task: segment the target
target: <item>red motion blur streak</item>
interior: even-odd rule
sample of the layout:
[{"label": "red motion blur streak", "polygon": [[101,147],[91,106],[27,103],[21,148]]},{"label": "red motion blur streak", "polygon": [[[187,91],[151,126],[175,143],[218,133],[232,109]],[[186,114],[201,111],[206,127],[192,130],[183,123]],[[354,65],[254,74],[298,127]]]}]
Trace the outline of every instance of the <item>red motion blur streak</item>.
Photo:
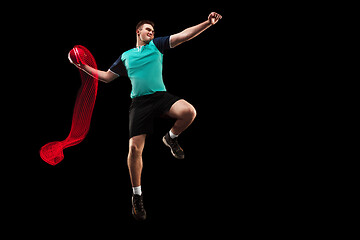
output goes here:
[{"label": "red motion blur streak", "polygon": [[[84,139],[88,132],[90,125],[91,118],[96,98],[98,86],[98,77],[97,75],[93,77],[80,70],[81,79],[82,83],[77,95],[73,113],[71,130],[68,136],[65,140],[51,142],[43,146],[40,150],[40,157],[46,162],[54,166],[64,159],[63,149],[73,146],[80,143]],[[80,63],[88,65],[95,69],[98,69],[94,58],[88,49],[80,45],[77,45],[70,51],[69,56],[74,63]]]}]

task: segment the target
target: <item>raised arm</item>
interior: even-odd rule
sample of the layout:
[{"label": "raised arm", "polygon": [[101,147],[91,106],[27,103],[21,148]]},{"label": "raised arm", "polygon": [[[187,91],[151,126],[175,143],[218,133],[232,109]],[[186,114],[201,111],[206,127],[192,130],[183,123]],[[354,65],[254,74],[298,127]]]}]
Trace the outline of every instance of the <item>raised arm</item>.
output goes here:
[{"label": "raised arm", "polygon": [[197,36],[211,26],[217,23],[222,17],[220,14],[213,12],[211,13],[210,13],[207,20],[199,24],[192,27],[186,29],[179,33],[170,36],[170,47],[173,48],[179,45],[184,42],[188,41]]}]

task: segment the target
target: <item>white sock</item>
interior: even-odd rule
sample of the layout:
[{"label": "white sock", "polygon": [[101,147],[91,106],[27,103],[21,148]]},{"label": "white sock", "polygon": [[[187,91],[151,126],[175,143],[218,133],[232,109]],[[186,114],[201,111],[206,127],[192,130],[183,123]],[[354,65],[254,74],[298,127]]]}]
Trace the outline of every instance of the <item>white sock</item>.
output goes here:
[{"label": "white sock", "polygon": [[139,187],[132,187],[133,191],[133,194],[140,195],[142,194],[141,187],[142,186],[137,186]]},{"label": "white sock", "polygon": [[170,137],[173,139],[179,136],[180,135],[175,135],[175,134],[171,132],[171,129],[169,132]]}]

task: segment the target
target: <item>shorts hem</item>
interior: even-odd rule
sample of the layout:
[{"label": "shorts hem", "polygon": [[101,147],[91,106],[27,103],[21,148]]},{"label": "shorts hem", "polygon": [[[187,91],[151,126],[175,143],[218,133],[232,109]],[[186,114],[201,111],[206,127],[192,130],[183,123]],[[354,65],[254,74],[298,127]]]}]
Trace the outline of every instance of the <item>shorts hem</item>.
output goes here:
[{"label": "shorts hem", "polygon": [[129,139],[131,139],[133,137],[145,134],[145,135],[149,135],[153,133],[151,132],[147,132],[143,131],[145,132],[133,133],[135,134],[129,134]]},{"label": "shorts hem", "polygon": [[161,116],[169,111],[173,105],[173,104],[182,99],[177,96],[171,94],[167,92],[158,92],[158,93],[150,95],[143,96],[133,99],[130,107],[129,114],[129,139],[135,136],[146,134],[148,135],[153,133],[154,129],[154,119]]}]

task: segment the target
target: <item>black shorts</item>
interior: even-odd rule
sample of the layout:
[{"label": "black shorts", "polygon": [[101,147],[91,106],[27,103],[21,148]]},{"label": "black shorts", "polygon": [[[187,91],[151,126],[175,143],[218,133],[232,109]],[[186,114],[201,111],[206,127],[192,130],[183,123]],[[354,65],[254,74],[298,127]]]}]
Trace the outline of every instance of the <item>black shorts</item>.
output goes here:
[{"label": "black shorts", "polygon": [[149,134],[153,133],[153,127],[155,118],[160,116],[169,111],[171,107],[176,101],[180,100],[180,98],[171,94],[167,92],[156,92],[156,93],[133,98],[129,111],[129,138],[139,135],[144,134]]}]

